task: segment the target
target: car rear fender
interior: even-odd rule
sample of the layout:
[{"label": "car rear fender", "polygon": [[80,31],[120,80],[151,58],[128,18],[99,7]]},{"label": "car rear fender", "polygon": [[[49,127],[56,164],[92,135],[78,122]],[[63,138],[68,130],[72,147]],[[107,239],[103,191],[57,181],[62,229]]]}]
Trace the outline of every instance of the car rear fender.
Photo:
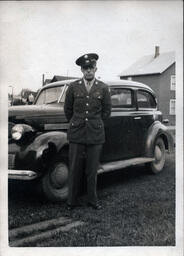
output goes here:
[{"label": "car rear fender", "polygon": [[163,139],[165,145],[166,151],[167,149],[169,153],[172,153],[174,149],[174,140],[171,134],[166,126],[164,125],[159,121],[155,121],[152,125],[148,130],[145,147],[145,153],[146,157],[153,157],[154,153],[154,145],[157,138],[160,137]]}]

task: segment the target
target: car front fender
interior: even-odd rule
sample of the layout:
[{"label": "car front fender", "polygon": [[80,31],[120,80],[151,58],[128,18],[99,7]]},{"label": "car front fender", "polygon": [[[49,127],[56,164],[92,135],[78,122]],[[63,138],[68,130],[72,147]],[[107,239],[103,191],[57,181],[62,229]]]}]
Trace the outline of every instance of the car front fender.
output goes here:
[{"label": "car front fender", "polygon": [[[37,172],[42,172],[44,168],[48,168],[47,167],[50,162],[55,156],[55,155],[61,151],[63,147],[68,145],[67,136],[65,132],[53,131],[45,133],[36,136],[29,145],[16,146],[16,144],[10,144],[9,147],[9,154],[15,154],[15,161],[14,168],[21,170],[22,169],[26,169],[33,170]],[[12,150],[16,147],[16,151]]]},{"label": "car front fender", "polygon": [[36,159],[39,159],[43,157],[43,155],[44,155],[50,158],[49,155],[49,154],[54,155],[58,153],[64,145],[68,145],[67,136],[65,132],[53,131],[49,132],[48,132],[36,137],[33,143],[28,146],[27,149],[29,151],[35,151],[36,153]]},{"label": "car front fender", "polygon": [[145,146],[145,153],[146,157],[153,157],[154,153],[154,148],[155,142],[158,137],[161,137],[163,140],[165,145],[166,151],[167,149],[169,153],[172,153],[174,150],[174,141],[173,137],[166,126],[164,125],[159,121],[155,121],[150,127],[147,134]]}]

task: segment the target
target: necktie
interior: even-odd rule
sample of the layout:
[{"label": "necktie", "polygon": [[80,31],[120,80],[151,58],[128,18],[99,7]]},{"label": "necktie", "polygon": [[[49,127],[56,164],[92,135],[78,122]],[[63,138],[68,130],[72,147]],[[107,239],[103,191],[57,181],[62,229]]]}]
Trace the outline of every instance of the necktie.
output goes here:
[{"label": "necktie", "polygon": [[91,87],[91,83],[89,82],[86,83],[86,88],[89,93]]}]

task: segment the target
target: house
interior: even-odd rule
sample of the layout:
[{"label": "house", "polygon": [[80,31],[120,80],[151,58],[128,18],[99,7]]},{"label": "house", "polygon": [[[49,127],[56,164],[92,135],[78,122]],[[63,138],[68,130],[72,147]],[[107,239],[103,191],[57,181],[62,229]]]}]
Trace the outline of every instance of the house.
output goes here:
[{"label": "house", "polygon": [[17,99],[15,96],[14,100],[13,105],[32,104],[37,94],[38,93],[27,88],[25,88],[21,90],[20,95],[17,96]]},{"label": "house", "polygon": [[31,93],[35,98],[37,93],[37,92],[31,90],[27,88],[25,88],[21,90],[20,94],[21,98],[26,98],[26,100]]},{"label": "house", "polygon": [[168,119],[169,121],[168,125],[175,125],[175,73],[176,75],[175,68],[175,52],[166,52],[160,53],[158,45],[155,48],[155,53],[151,55],[144,56],[128,68],[119,74],[120,79],[124,79],[142,82],[150,86],[155,92],[158,100],[159,108],[162,111],[164,119]]},{"label": "house", "polygon": [[64,80],[77,79],[79,79],[77,77],[65,76],[54,75],[52,79],[44,79],[44,74],[43,77],[43,86],[48,84],[51,83]]},{"label": "house", "polygon": [[45,79],[44,81],[44,85],[46,85],[52,82],[50,81],[53,79]]}]

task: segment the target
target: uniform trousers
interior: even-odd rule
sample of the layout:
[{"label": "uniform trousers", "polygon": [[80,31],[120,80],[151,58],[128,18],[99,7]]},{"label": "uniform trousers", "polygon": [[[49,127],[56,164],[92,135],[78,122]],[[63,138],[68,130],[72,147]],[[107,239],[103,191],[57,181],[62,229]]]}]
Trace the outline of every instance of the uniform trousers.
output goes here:
[{"label": "uniform trousers", "polygon": [[87,179],[87,199],[89,203],[96,204],[97,202],[97,194],[96,190],[97,182],[97,170],[99,165],[100,155],[102,147],[102,144],[95,145],[89,144],[91,145],[84,144],[70,143],[69,146],[69,187],[68,202],[67,200],[68,205],[73,205],[77,204],[77,199],[81,177],[82,169],[81,171],[82,166],[81,162],[85,153],[86,158],[85,159],[85,171]]}]

